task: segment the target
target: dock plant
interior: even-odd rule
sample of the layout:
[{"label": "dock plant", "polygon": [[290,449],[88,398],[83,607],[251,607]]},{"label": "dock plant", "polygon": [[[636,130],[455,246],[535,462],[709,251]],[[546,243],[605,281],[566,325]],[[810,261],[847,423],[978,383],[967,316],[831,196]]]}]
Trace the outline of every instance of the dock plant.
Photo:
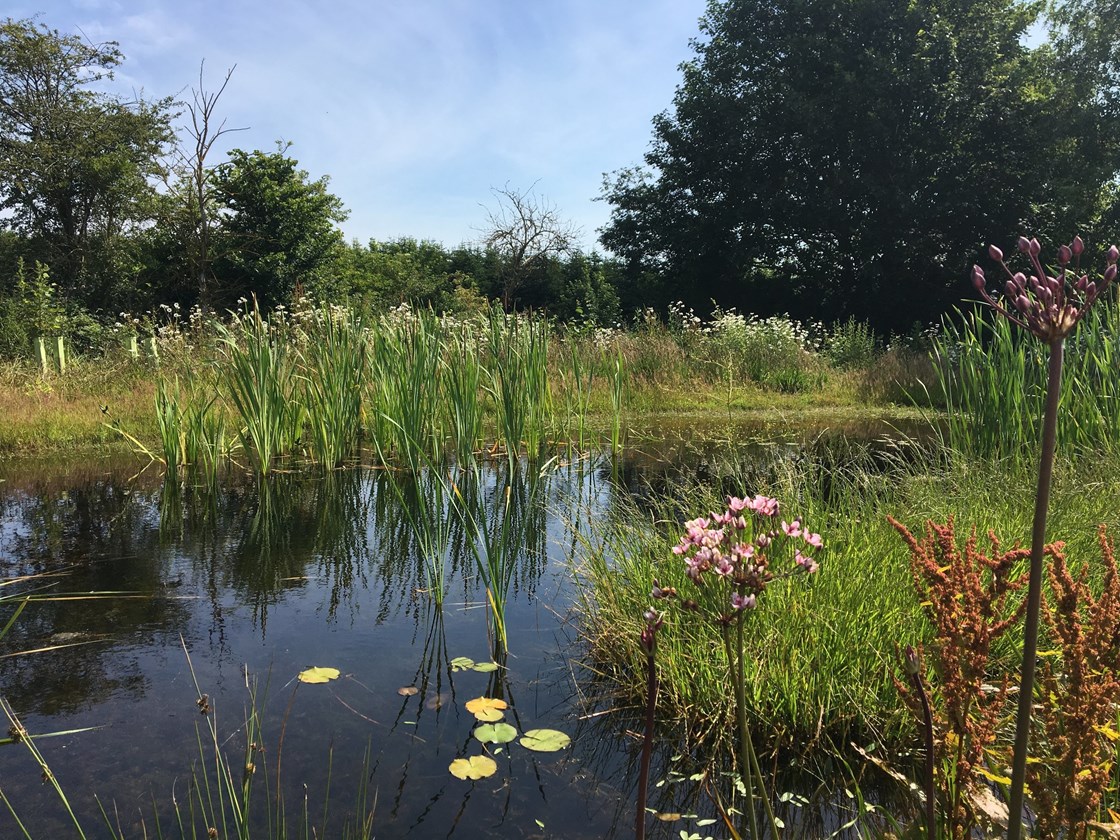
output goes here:
[{"label": "dock plant", "polygon": [[738,751],[738,771],[746,797],[746,811],[751,839],[760,837],[757,800],[763,804],[773,836],[780,834],[747,722],[746,705],[744,626],[763,592],[773,582],[796,575],[816,573],[819,565],[812,554],[823,547],[821,535],[810,532],[796,516],[788,521],[779,518],[779,501],[759,494],[753,498],[728,497],[726,511],[685,522],[686,531],[671,551],[685,561],[687,577],[692,585],[691,598],[654,580],[651,595],[656,600],[677,600],[682,621],[689,615],[715,623],[720,629],[726,651],[730,681],[734,695]]},{"label": "dock plant", "polygon": [[1052,277],[1040,262],[1041,246],[1036,238],[1019,237],[1017,248],[1028,260],[1031,274],[1011,270],[998,246],[990,246],[989,255],[1001,268],[1006,277],[1003,300],[993,297],[987,288],[984,271],[978,265],[973,268],[973,284],[988,306],[1048,346],[1048,373],[1033,527],[1019,697],[1010,792],[1008,840],[1018,840],[1021,836],[1025,781],[1030,736],[1041,600],[1047,512],[1056,445],[1058,410],[1061,388],[1064,342],[1099,296],[1116,277],[1120,251],[1114,244],[1107,252],[1105,270],[1099,280],[1091,280],[1088,274],[1080,272],[1080,259],[1085,247],[1080,237],[1058,249],[1058,272]]}]

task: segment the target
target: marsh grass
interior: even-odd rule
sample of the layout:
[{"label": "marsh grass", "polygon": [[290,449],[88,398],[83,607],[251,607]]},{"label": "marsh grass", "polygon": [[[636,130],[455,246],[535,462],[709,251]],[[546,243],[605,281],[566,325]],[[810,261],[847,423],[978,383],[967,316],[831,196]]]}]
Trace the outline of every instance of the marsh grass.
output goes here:
[{"label": "marsh grass", "polygon": [[[1035,457],[1047,381],[1047,347],[1003,318],[979,306],[950,318],[933,348],[937,374],[935,396],[947,409],[946,442],[951,449],[977,458]],[[1066,342],[1057,436],[1066,454],[1115,452],[1120,438],[1120,362],[1116,339],[1120,330],[1120,305],[1112,296],[1093,307]]]},{"label": "marsh grass", "polygon": [[361,319],[351,310],[323,306],[313,312],[300,355],[306,409],[307,449],[313,461],[328,469],[342,465],[356,451],[362,426],[363,390],[368,377],[368,348]]},{"label": "marsh grass", "polygon": [[[895,744],[911,733],[912,721],[902,708],[889,675],[896,669],[895,645],[928,643],[932,638],[913,590],[906,550],[886,520],[887,513],[916,527],[928,517],[940,522],[953,515],[961,528],[970,523],[996,523],[996,532],[1008,546],[1029,536],[1033,504],[1031,469],[1010,459],[993,463],[961,462],[933,447],[928,451],[848,446],[834,451],[810,448],[754,467],[740,462],[709,463],[704,481],[668,479],[674,491],[651,508],[632,505],[608,519],[595,520],[591,534],[574,552],[590,666],[612,678],[625,698],[641,698],[644,687],[637,619],[648,606],[652,579],[685,590],[683,564],[670,553],[682,521],[700,511],[722,509],[725,493],[765,493],[782,499],[826,538],[819,574],[766,592],[747,636],[747,703],[753,730],[767,749],[828,752],[849,742]],[[662,700],[658,719],[712,756],[729,747],[735,717],[724,677],[728,665],[719,634],[700,624],[670,617],[658,633],[658,658]],[[1115,529],[1120,513],[1112,502],[1120,491],[1120,473],[1111,459],[1092,463],[1060,463],[1056,474],[1051,535],[1067,541],[1067,554],[1095,580],[1100,574],[1093,561],[1100,554],[1089,523],[1102,522]],[[1022,641],[1009,632],[993,647],[992,661],[997,673],[1015,669]]]},{"label": "marsh grass", "polygon": [[219,372],[220,388],[234,410],[240,424],[238,432],[243,448],[254,472],[261,476],[268,476],[277,458],[290,453],[301,435],[305,408],[297,395],[298,385],[293,348],[263,317],[256,305],[243,316],[236,319],[231,326],[217,324],[225,364]]}]

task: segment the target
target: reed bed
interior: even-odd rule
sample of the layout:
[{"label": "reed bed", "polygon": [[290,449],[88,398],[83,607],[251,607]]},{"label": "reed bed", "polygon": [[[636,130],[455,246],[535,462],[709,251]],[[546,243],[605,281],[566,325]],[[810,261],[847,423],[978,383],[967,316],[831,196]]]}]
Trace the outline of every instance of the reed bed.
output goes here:
[{"label": "reed bed", "polygon": [[[950,318],[933,348],[937,374],[936,395],[947,411],[945,441],[952,450],[977,458],[1026,457],[1037,450],[1047,374],[1046,346],[988,310],[978,307]],[[1112,296],[1092,308],[1066,343],[1057,437],[1065,453],[1115,453],[1120,439],[1120,354],[1117,344],[1120,333],[1120,303]]]}]

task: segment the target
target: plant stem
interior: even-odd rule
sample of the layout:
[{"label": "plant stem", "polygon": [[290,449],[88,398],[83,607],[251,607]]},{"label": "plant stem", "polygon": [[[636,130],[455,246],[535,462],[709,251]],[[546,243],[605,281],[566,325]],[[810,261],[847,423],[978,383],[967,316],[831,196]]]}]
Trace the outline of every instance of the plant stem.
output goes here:
[{"label": "plant stem", "polygon": [[640,764],[635,831],[636,840],[645,840],[645,814],[648,792],[648,782],[652,751],[656,701],[658,689],[654,649],[652,645],[647,652],[647,700],[644,735]]},{"label": "plant stem", "polygon": [[745,789],[746,808],[750,829],[750,837],[755,840],[760,837],[756,810],[752,766],[750,759],[749,733],[747,728],[745,714],[745,692],[742,643],[743,625],[742,614],[737,620],[737,632],[738,652],[733,651],[729,630],[725,627],[723,633],[731,676],[735,691],[736,722],[739,738],[739,764],[740,776]]},{"label": "plant stem", "polygon": [[934,736],[932,713],[920,670],[911,676],[912,683],[922,705],[925,755],[925,809],[926,837],[930,840],[936,840],[937,836],[936,827],[936,800]]},{"label": "plant stem", "polygon": [[1042,437],[1042,442],[1033,526],[1027,604],[1024,631],[1024,642],[1009,805],[1008,840],[1021,839],[1026,765],[1029,746],[1040,610],[1045,533],[1049,494],[1056,446],[1056,428],[1063,360],[1064,339],[1058,338],[1050,342],[1047,391]]}]

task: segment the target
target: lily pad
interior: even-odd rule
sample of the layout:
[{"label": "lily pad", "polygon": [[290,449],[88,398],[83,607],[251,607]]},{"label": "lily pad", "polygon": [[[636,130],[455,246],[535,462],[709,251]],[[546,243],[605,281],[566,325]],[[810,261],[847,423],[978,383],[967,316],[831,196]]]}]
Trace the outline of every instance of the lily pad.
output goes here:
[{"label": "lily pad", "polygon": [[454,760],[449,766],[450,773],[460,779],[477,780],[491,776],[496,772],[497,766],[493,759],[486,756],[473,756],[469,759],[459,758]]},{"label": "lily pad", "polygon": [[557,730],[549,729],[533,729],[525,732],[519,743],[524,747],[533,751],[546,752],[558,751],[569,746],[571,742],[570,736]]},{"label": "lily pad", "polygon": [[503,710],[508,707],[505,701],[493,698],[480,697],[469,701],[465,705],[467,710],[471,712],[478,720],[485,722],[495,722],[501,720],[504,716]]},{"label": "lily pad", "polygon": [[468,670],[475,667],[475,663],[472,659],[465,657],[455,657],[449,663],[453,672]]},{"label": "lily pad", "polygon": [[518,733],[516,727],[504,722],[482,724],[474,730],[474,737],[483,743],[502,744],[511,742],[516,738]]},{"label": "lily pad", "polygon": [[472,670],[478,672],[487,673],[492,672],[497,670],[499,666],[493,662],[482,662],[474,664]]},{"label": "lily pad", "polygon": [[340,672],[337,668],[323,667],[312,667],[303,671],[298,674],[298,680],[305,683],[314,684],[326,683],[340,676]]}]

